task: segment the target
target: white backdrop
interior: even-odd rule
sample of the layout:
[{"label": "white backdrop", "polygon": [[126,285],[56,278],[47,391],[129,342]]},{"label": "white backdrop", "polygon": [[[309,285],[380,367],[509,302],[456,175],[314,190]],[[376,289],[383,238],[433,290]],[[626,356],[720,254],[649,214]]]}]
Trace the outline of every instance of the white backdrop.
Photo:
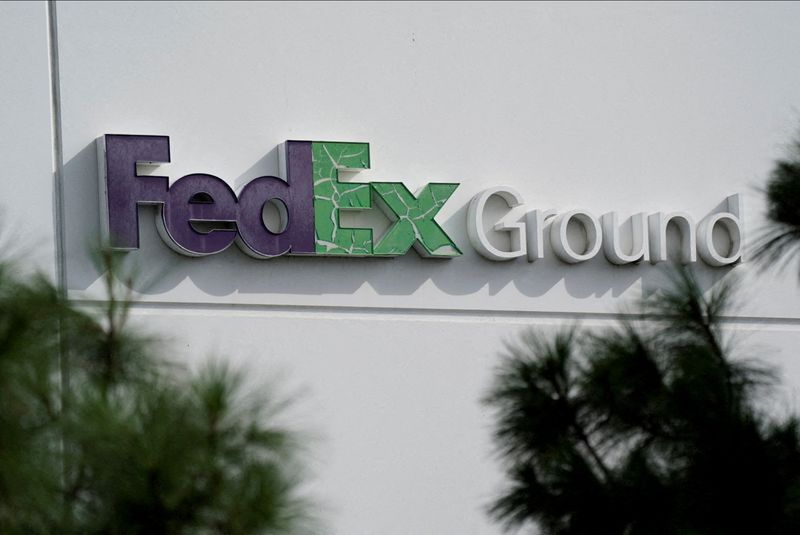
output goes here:
[{"label": "white backdrop", "polygon": [[[751,236],[763,223],[759,188],[800,122],[799,6],[795,4],[278,4],[58,3],[58,42],[64,157],[67,281],[72,298],[92,297],[101,285],[86,251],[97,239],[99,225],[95,139],[104,133],[169,134],[173,162],[158,171],[174,179],[191,172],[212,173],[236,187],[259,175],[278,174],[277,145],[287,139],[368,141],[373,165],[352,179],[403,181],[413,190],[429,181],[462,183],[437,218],[466,254],[449,262],[420,259],[413,251],[398,259],[285,258],[255,261],[234,248],[214,257],[190,259],[177,256],[159,240],[150,216],[141,218],[142,249],[128,255],[150,282],[135,313],[150,331],[168,333],[179,355],[190,365],[213,353],[245,363],[262,379],[280,373],[292,388],[307,392],[296,409],[298,422],[319,434],[314,492],[326,506],[327,534],[498,534],[482,510],[500,481],[489,441],[490,420],[479,404],[501,344],[525,326],[577,321],[604,326],[620,308],[660,286],[658,270],[650,265],[614,267],[601,257],[572,267],[555,261],[493,263],[477,255],[466,238],[466,207],[472,195],[491,185],[512,185],[535,207],[622,213],[686,210],[700,220],[734,192],[744,195],[746,227]],[[52,141],[45,4],[0,4],[0,95],[0,153],[6,174],[0,185],[1,201],[14,230],[23,229],[44,268],[53,270]],[[800,342],[797,270],[764,274],[747,262],[733,269],[701,269],[708,287],[724,277],[740,276],[741,306],[728,325],[784,368],[789,384],[800,386],[800,368],[793,350]],[[350,219],[385,226],[378,215]]]}]

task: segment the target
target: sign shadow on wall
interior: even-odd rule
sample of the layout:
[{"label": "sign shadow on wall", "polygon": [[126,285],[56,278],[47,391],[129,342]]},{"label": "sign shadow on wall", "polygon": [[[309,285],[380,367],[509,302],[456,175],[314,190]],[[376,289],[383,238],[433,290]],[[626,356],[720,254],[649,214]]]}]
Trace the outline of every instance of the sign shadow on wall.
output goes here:
[{"label": "sign shadow on wall", "polygon": [[[601,255],[580,264],[564,264],[549,253],[532,264],[521,258],[505,262],[490,261],[477,254],[470,245],[466,230],[468,191],[458,191],[450,202],[460,206],[445,219],[439,218],[441,226],[462,250],[463,256],[448,260],[420,258],[414,250],[395,258],[354,258],[311,256],[283,256],[265,260],[252,258],[233,246],[218,254],[197,258],[179,255],[163,243],[156,229],[155,220],[158,213],[154,206],[139,207],[140,249],[124,254],[126,268],[135,274],[134,290],[144,295],[165,296],[187,281],[206,294],[217,297],[235,294],[264,294],[266,305],[270,295],[350,295],[366,284],[381,296],[410,296],[428,282],[447,295],[466,296],[486,290],[491,297],[497,295],[510,285],[526,297],[541,297],[560,284],[570,296],[582,299],[608,295],[619,297],[638,283],[645,295],[663,286],[663,271],[660,267],[644,263],[619,266],[608,262]],[[102,275],[90,253],[100,242],[100,221],[97,150],[94,140],[64,164],[65,181],[66,257],[68,289],[77,292],[88,290]],[[274,148],[229,182],[236,190],[257,176],[278,175],[278,148]],[[709,288],[725,275],[730,269],[698,267],[702,284]],[[366,210],[365,222],[381,233],[391,224],[378,210]]]}]

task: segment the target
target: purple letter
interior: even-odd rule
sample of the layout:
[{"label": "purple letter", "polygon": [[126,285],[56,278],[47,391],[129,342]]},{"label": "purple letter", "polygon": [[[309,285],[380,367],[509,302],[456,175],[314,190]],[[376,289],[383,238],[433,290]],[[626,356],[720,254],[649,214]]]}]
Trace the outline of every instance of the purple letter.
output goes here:
[{"label": "purple letter", "polygon": [[162,216],[158,223],[159,230],[165,242],[177,252],[192,256],[204,256],[220,252],[227,248],[236,238],[237,201],[236,196],[229,186],[222,180],[212,175],[204,174],[190,174],[179,179],[169,188],[168,199],[162,210]]},{"label": "purple letter", "polygon": [[[269,258],[287,253],[294,254],[315,254],[315,244],[313,200],[313,183],[311,163],[311,142],[286,141],[286,182],[271,176],[258,177],[246,185],[239,194],[239,214],[238,218],[239,244],[246,253],[259,258]],[[285,209],[283,220],[285,227],[280,234],[271,232],[264,223],[262,213],[264,205],[272,199],[278,199]]]},{"label": "purple letter", "polygon": [[137,174],[137,164],[153,164],[170,162],[169,138],[165,136],[121,135],[106,135],[98,139],[98,155],[101,164],[100,175],[101,227],[104,233],[103,238],[111,248],[127,250],[139,249],[138,204],[157,204],[166,202],[168,185],[168,178],[161,176],[141,176]]}]

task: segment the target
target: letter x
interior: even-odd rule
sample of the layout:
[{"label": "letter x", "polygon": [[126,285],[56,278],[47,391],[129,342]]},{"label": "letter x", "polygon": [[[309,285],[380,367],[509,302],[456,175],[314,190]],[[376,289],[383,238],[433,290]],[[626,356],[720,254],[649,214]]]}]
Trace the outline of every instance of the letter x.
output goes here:
[{"label": "letter x", "polygon": [[371,186],[376,195],[377,203],[389,217],[395,220],[394,224],[373,247],[373,255],[391,256],[404,255],[413,244],[419,254],[426,257],[450,258],[463,254],[433,218],[459,185],[454,183],[430,183],[424,186],[415,197],[402,183],[388,182],[372,182]]}]

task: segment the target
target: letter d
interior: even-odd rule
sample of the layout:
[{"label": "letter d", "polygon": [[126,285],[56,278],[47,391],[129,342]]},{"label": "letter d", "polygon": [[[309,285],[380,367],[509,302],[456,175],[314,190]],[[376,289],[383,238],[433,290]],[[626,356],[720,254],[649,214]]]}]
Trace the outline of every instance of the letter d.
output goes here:
[{"label": "letter d", "polygon": [[[246,184],[239,194],[239,211],[237,222],[239,236],[236,242],[244,252],[257,258],[270,258],[288,253],[294,255],[315,254],[315,247],[311,142],[297,141],[287,141],[282,160],[285,164],[285,172],[286,182],[271,176],[259,177]],[[283,231],[276,233],[266,227],[262,215],[265,204],[272,200],[279,200]]]}]

